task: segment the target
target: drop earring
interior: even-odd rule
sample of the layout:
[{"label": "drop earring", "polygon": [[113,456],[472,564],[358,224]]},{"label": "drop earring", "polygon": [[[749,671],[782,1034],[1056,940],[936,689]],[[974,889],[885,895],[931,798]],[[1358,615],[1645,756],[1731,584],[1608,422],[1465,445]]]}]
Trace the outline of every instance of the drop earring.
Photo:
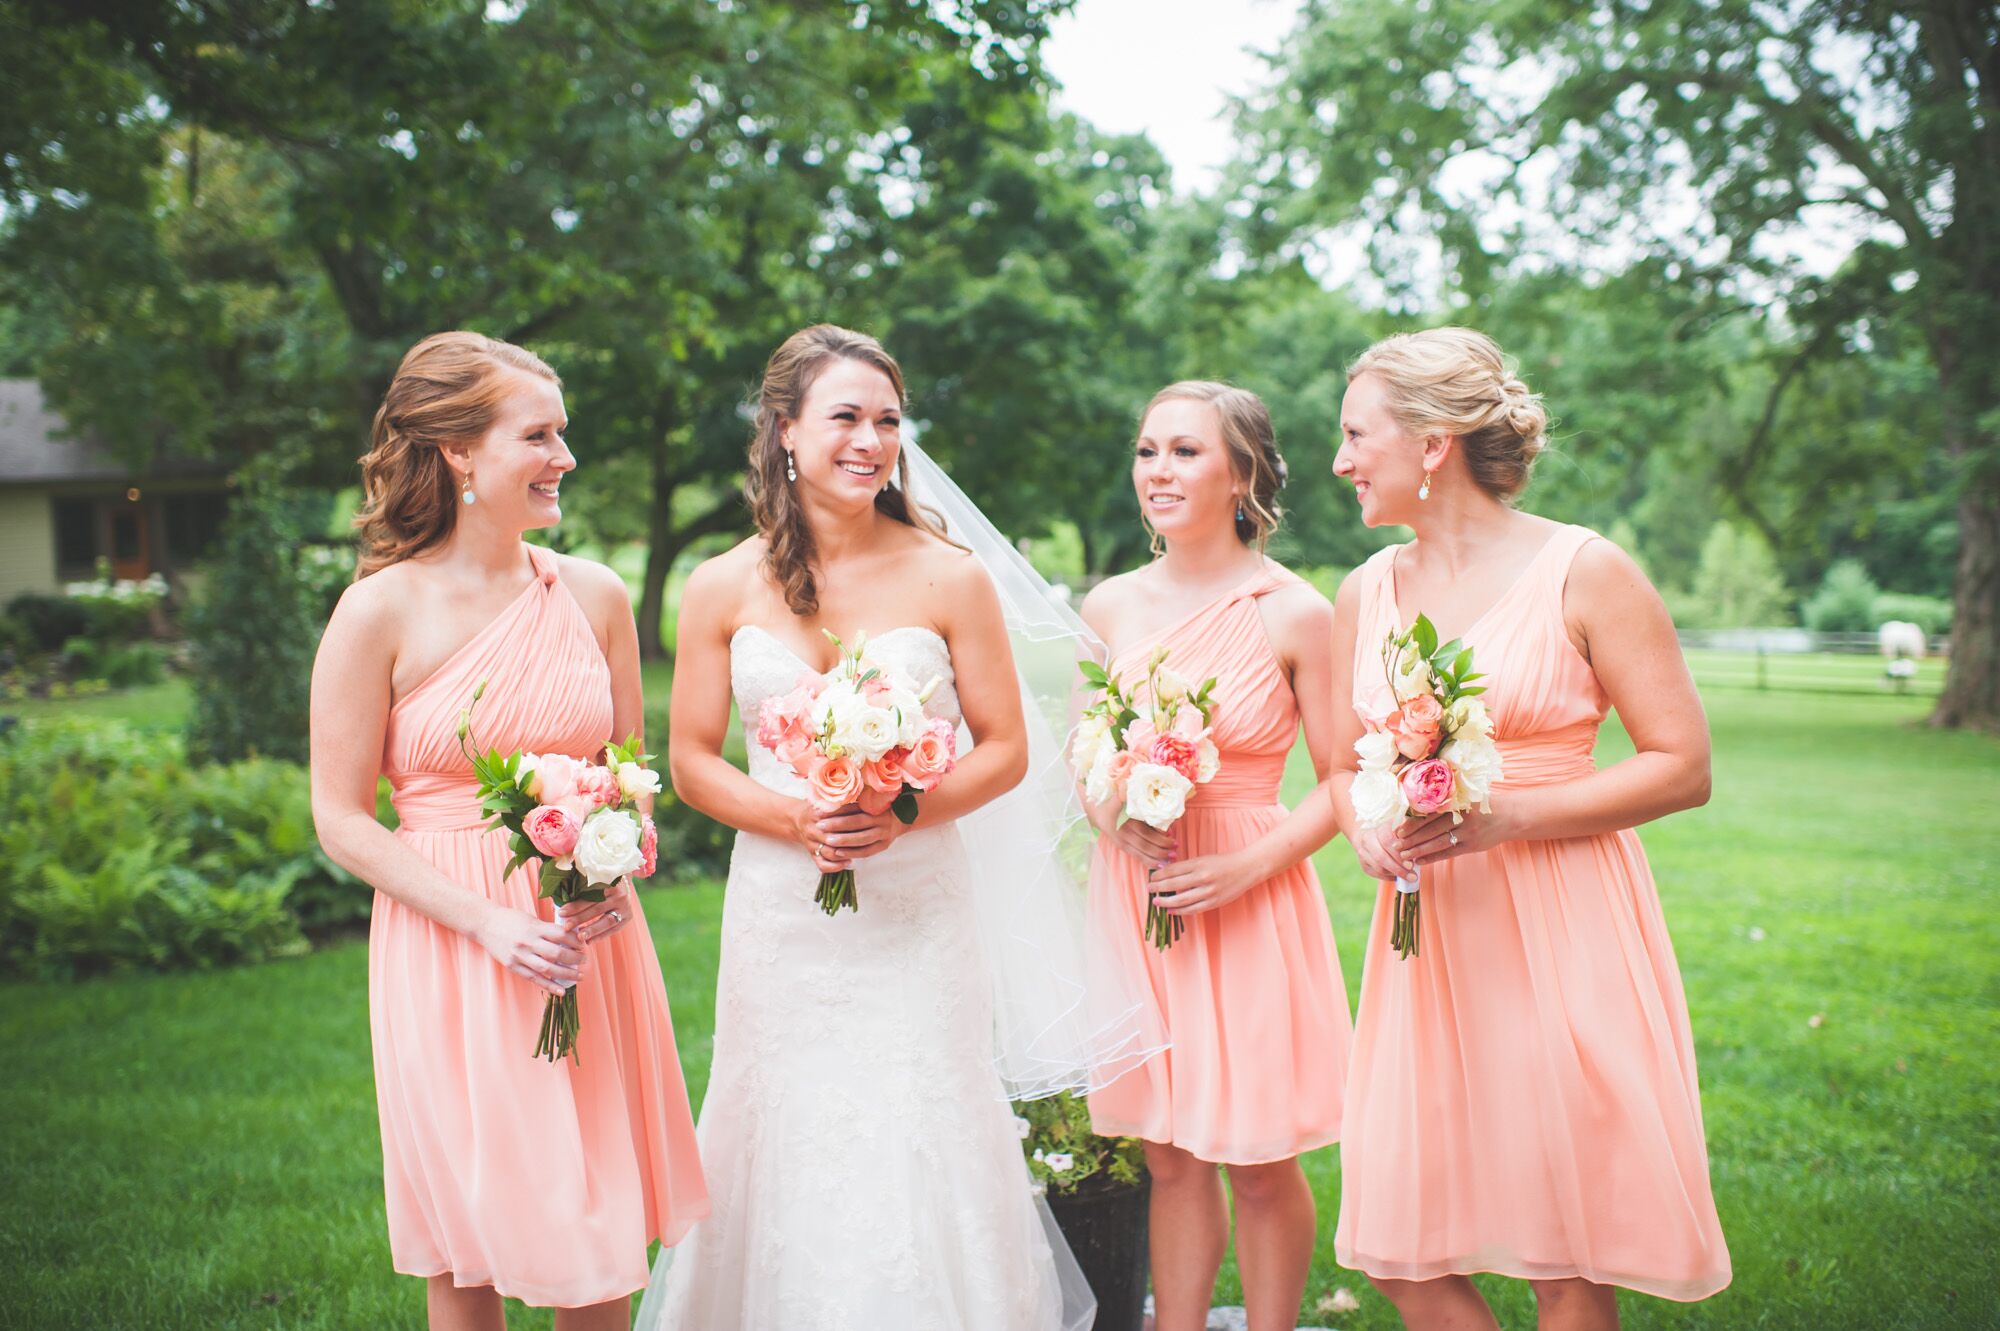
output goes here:
[{"label": "drop earring", "polygon": [[1241,523],[1246,520],[1244,508],[1240,500],[1236,509],[1236,522]]},{"label": "drop earring", "polygon": [[461,494],[462,503],[467,506],[473,505],[476,501],[477,497],[473,487],[472,473],[468,471],[464,478]]},{"label": "drop earring", "polygon": [[1425,471],[1423,480],[1417,493],[1419,501],[1427,500],[1431,488],[1432,476],[1431,471]]},{"label": "drop earring", "polygon": [[796,472],[794,455],[788,449],[787,454],[786,473],[788,482],[796,483]]}]

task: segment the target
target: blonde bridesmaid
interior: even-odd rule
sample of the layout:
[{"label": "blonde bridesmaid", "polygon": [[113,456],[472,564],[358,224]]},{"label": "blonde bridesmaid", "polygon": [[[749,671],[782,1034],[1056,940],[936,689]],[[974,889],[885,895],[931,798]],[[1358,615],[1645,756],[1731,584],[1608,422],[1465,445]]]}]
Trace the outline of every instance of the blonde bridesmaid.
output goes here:
[{"label": "blonde bridesmaid", "polygon": [[[1152,1181],[1150,1241],[1158,1331],[1192,1331],[1205,1325],[1215,1278],[1231,1237],[1219,1165],[1227,1166],[1239,1265],[1251,1331],[1295,1326],[1315,1243],[1315,1202],[1295,1157],[1339,1138],[1350,1018],[1325,903],[1308,858],[1336,829],[1323,791],[1288,811],[1278,797],[1287,758],[1301,730],[1321,781],[1328,778],[1336,725],[1327,649],[1333,612],[1323,595],[1262,553],[1279,516],[1277,493],[1285,475],[1267,410],[1254,394],[1224,384],[1190,381],[1163,388],[1142,415],[1131,477],[1159,557],[1142,569],[1105,581],[1086,598],[1081,613],[1108,645],[1114,674],[1139,680],[1153,652],[1168,650],[1168,667],[1190,683],[1217,677],[1213,737],[1221,754],[1218,775],[1192,795],[1185,816],[1167,833],[1127,820],[1108,804],[1090,810],[1099,834],[1089,879],[1091,922],[1157,1009],[1171,1049],[1089,1097],[1096,1131],[1143,1138]],[[1186,932],[1165,951],[1145,941],[1143,925],[1149,895],[1182,920]]]},{"label": "blonde bridesmaid", "polygon": [[[1511,507],[1544,440],[1545,411],[1486,336],[1445,327],[1382,341],[1351,366],[1334,471],[1353,484],[1365,523],[1411,527],[1415,540],[1383,550],[1344,582],[1335,605],[1334,684],[1343,703],[1334,750],[1351,770],[1354,739],[1395,706],[1380,667],[1383,635],[1426,613],[1443,639],[1462,637],[1475,652],[1505,769],[1486,813],[1362,831],[1354,823],[1346,769],[1331,784],[1335,807],[1364,870],[1381,881],[1365,963],[1349,1083],[1336,1256],[1384,1290],[1411,1329],[1495,1328],[1494,1317],[1467,1275],[1487,1271],[1531,1281],[1544,1331],[1593,1331],[1618,1325],[1614,1285],[1682,1301],[1706,1298],[1730,1282],[1730,1263],[1711,1193],[1688,1009],[1658,894],[1633,827],[1707,800],[1711,757],[1703,712],[1661,599],[1628,555],[1589,531],[1521,513]],[[1423,895],[1417,955],[1401,960],[1389,946],[1395,877],[1415,874]],[[1600,723],[1615,705],[1637,753],[1600,771],[1591,758]]]},{"label": "blonde bridesmaid", "polygon": [[[406,355],[375,419],[372,449],[363,460],[360,571],[329,622],[314,669],[311,708],[313,810],[330,857],[374,886],[368,993],[393,1267],[426,1280],[431,1328],[502,1328],[502,1296],[555,1308],[560,1331],[624,1331],[631,1292],[646,1285],[650,1242],[674,1243],[708,1207],[657,954],[628,884],[557,919],[537,896],[533,866],[505,875],[505,837],[484,829],[471,771],[456,738],[460,710],[484,681],[477,720],[482,743],[587,758],[642,725],[637,639],[623,582],[606,567],[526,545],[523,533],[558,522],[560,482],[574,467],[558,377],[532,353],[468,332],[429,337]],[[545,998],[573,983],[580,997],[580,1061],[551,1063],[532,1057]],[[374,819],[377,774],[388,776],[401,826],[392,834]]]}]

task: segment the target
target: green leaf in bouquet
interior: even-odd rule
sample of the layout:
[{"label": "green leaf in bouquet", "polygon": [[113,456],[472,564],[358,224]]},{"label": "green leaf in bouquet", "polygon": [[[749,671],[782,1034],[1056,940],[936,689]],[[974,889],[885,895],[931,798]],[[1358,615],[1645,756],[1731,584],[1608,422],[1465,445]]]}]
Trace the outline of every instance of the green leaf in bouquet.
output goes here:
[{"label": "green leaf in bouquet", "polygon": [[1079,662],[1079,671],[1087,682],[1100,688],[1111,688],[1112,682],[1105,668],[1093,661],[1083,660]]},{"label": "green leaf in bouquet", "polygon": [[1465,673],[1472,663],[1473,655],[1472,649],[1468,647],[1458,653],[1452,667],[1452,674],[1462,681],[1466,677]]},{"label": "green leaf in bouquet", "polygon": [[538,896],[546,898],[555,898],[564,880],[572,871],[559,867],[555,861],[544,861],[539,876],[539,887]]},{"label": "green leaf in bouquet", "polygon": [[906,826],[913,824],[918,816],[918,805],[915,792],[906,786],[893,802],[890,811]]},{"label": "green leaf in bouquet", "polygon": [[1441,645],[1429,655],[1434,672],[1440,674],[1446,673],[1449,667],[1445,664],[1462,649],[1462,640],[1454,639]]},{"label": "green leaf in bouquet", "polygon": [[1463,688],[1459,690],[1459,697],[1467,697],[1482,694],[1487,691],[1484,685],[1475,687]]},{"label": "green leaf in bouquet", "polygon": [[1426,658],[1432,657],[1439,644],[1435,628],[1425,615],[1419,613],[1412,627],[1413,640],[1420,654]]}]

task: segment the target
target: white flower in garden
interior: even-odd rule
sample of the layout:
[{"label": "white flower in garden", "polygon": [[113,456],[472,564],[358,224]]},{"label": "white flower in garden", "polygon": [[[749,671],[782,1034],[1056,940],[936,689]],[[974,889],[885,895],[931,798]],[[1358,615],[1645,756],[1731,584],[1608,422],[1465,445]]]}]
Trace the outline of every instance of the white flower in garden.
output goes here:
[{"label": "white flower in garden", "polygon": [[1400,785],[1393,773],[1385,770],[1365,770],[1357,775],[1350,789],[1350,799],[1361,826],[1371,828],[1384,826],[1401,817],[1407,807]]},{"label": "white flower in garden", "polygon": [[1044,1165],[1053,1172],[1066,1172],[1074,1166],[1074,1159],[1072,1153],[1050,1153],[1043,1158]]},{"label": "white flower in garden", "polygon": [[1387,772],[1399,755],[1394,735],[1385,730],[1368,731],[1354,743],[1355,749],[1361,761],[1361,770],[1372,772]]},{"label": "white flower in garden", "polygon": [[575,866],[591,886],[604,886],[636,871],[645,863],[641,846],[642,830],[639,821],[629,812],[601,807],[585,820],[573,856]]},{"label": "white flower in garden", "polygon": [[661,791],[661,781],[657,772],[635,763],[627,762],[619,765],[616,773],[622,794],[628,800],[637,800],[644,796],[655,796]]},{"label": "white flower in garden", "polygon": [[1166,830],[1183,815],[1188,795],[1194,784],[1174,769],[1158,764],[1140,763],[1135,765],[1128,780],[1124,813],[1159,830]]},{"label": "white flower in garden", "polygon": [[1017,1138],[1023,1140],[1027,1139],[1032,1129],[1030,1122],[1025,1118],[1017,1115],[1013,1119],[1017,1133]]}]

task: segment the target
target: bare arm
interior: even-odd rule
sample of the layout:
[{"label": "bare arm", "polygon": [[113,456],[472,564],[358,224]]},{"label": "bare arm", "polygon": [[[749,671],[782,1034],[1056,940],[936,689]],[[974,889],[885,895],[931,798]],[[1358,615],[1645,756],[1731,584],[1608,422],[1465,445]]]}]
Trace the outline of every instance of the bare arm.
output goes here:
[{"label": "bare arm", "polygon": [[[1133,818],[1120,822],[1122,807],[1116,799],[1092,804],[1083,783],[1087,773],[1076,772],[1078,800],[1098,835],[1132,858],[1153,866],[1171,863],[1177,855],[1178,841],[1172,830],[1162,831]],[[1101,583],[1087,595],[1079,608],[1079,615],[1106,646],[1107,659],[1100,663],[1109,668],[1112,651],[1109,644],[1116,642],[1118,601],[1127,583],[1125,578],[1113,578]]]},{"label": "bare arm", "polygon": [[328,858],[390,897],[446,927],[471,937],[514,973],[556,994],[578,977],[583,957],[570,933],[456,883],[375,820],[375,796],[391,703],[391,677],[400,627],[392,596],[364,581],[347,590],[328,625],[315,658],[310,701],[310,776],[315,827]]},{"label": "bare arm", "polygon": [[1323,783],[1336,823],[1349,842],[1363,871],[1380,882],[1415,875],[1416,866],[1395,847],[1394,827],[1367,829],[1359,827],[1348,793],[1359,768],[1359,758],[1354,746],[1366,729],[1352,705],[1354,661],[1359,630],[1360,569],[1344,579],[1334,602],[1329,670],[1330,696],[1334,704],[1330,725],[1331,749],[1328,779]]},{"label": "bare arm", "polygon": [[1491,815],[1474,815],[1458,829],[1459,847],[1449,847],[1447,834],[1427,825],[1405,825],[1403,843],[1425,861],[1513,840],[1547,840],[1589,836],[1626,829],[1706,802],[1710,791],[1710,743],[1705,715],[1663,601],[1629,556],[1606,541],[1584,545],[1573,565],[1564,598],[1565,617],[1633,741],[1636,753],[1626,760],[1577,779],[1502,792]]},{"label": "bare arm", "polygon": [[675,793],[688,805],[731,827],[780,840],[804,844],[811,811],[806,801],[765,788],[721,755],[731,713],[730,637],[735,628],[733,608],[742,599],[733,552],[697,567],[684,588],[677,624],[677,650],[668,742],[669,771]]},{"label": "bare arm", "polygon": [[1283,820],[1251,844],[1232,854],[1198,857],[1155,872],[1150,879],[1163,907],[1180,915],[1214,909],[1297,864],[1325,844],[1338,830],[1329,793],[1336,717],[1328,647],[1332,637],[1333,607],[1310,587],[1298,587],[1269,595],[1259,604],[1275,651],[1288,676],[1297,701],[1305,741],[1320,782]]}]

